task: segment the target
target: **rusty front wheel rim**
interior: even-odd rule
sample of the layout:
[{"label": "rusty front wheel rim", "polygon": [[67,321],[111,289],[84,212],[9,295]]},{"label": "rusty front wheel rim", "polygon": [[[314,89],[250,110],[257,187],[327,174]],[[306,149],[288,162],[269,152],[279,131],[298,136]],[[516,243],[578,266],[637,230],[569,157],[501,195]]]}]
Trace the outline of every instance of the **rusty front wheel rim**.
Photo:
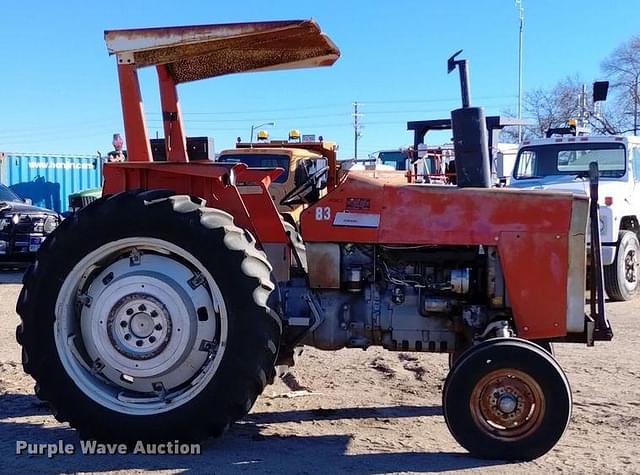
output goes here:
[{"label": "rusty front wheel rim", "polygon": [[476,425],[487,434],[499,440],[515,441],[526,437],[536,431],[542,422],[545,410],[545,401],[544,394],[540,386],[530,375],[518,370],[507,368],[491,371],[475,385],[471,395],[470,404],[471,415]]}]

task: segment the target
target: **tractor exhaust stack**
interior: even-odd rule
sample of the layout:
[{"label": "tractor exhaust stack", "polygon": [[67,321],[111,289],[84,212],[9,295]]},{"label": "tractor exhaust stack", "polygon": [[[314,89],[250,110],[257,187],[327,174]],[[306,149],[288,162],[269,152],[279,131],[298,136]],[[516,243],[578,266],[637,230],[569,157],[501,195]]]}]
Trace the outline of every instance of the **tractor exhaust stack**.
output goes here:
[{"label": "tractor exhaust stack", "polygon": [[461,50],[448,59],[448,73],[452,72],[457,66],[459,70],[462,100],[462,108],[453,110],[451,114],[456,171],[457,175],[457,186],[461,188],[474,187],[487,188],[491,187],[491,175],[490,158],[488,146],[488,136],[483,108],[470,106],[469,82],[467,66],[467,60],[458,60],[454,59],[463,51]]}]

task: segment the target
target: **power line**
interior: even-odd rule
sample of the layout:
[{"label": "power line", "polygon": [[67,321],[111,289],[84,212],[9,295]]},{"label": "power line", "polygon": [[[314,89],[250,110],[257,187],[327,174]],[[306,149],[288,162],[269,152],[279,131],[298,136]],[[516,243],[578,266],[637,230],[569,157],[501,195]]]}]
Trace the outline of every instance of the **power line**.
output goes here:
[{"label": "power line", "polygon": [[[238,109],[223,111],[189,111],[181,113],[184,115],[228,115],[251,114],[269,114],[275,112],[285,112],[305,110],[318,110],[331,109],[345,106],[344,102],[343,104],[335,104],[319,106],[300,106],[287,108],[265,109],[260,109],[250,110],[244,109],[238,110]],[[150,111],[146,113],[148,114],[161,115],[161,112]]]},{"label": "power line", "polygon": [[108,122],[102,121],[93,121],[81,123],[76,125],[72,124],[65,124],[64,126],[52,127],[41,127],[17,129],[10,130],[4,129],[0,130],[0,138],[12,138],[26,136],[32,136],[53,135],[73,130],[74,131],[82,130],[83,127],[99,128],[112,128],[118,121]]},{"label": "power line", "polygon": [[[362,105],[382,104],[405,103],[429,103],[446,102],[459,101],[460,99],[458,96],[453,98],[424,99],[404,99],[386,100],[364,101],[358,102]],[[497,96],[479,96],[474,98],[474,100],[482,100],[505,99],[510,98],[512,99],[516,97],[516,95],[501,95]]]},{"label": "power line", "polygon": [[[403,110],[391,111],[393,110],[375,111],[367,112],[367,115],[373,115],[396,114],[405,114],[436,113],[448,113],[452,110],[449,108],[445,108],[441,109],[421,109],[407,110]],[[491,105],[492,108],[496,108],[507,107],[512,104],[498,104],[496,105]]]},{"label": "power line", "polygon": [[[345,108],[345,102],[325,105],[281,108],[261,109],[246,109],[238,110],[238,109],[222,111],[191,111],[183,112],[183,116],[198,115],[233,115],[270,114],[276,112],[285,112],[305,110],[305,111],[314,110],[322,110],[340,108]],[[372,100],[358,101],[360,105],[396,104],[416,103],[414,104],[427,103],[450,102],[458,101],[460,97],[452,97],[448,98],[439,98],[429,99],[419,98],[413,99],[409,98],[401,99],[379,100]],[[515,95],[499,95],[497,96],[479,96],[475,98],[480,100],[511,99],[518,97]],[[161,112],[151,111],[146,111],[147,115],[161,115]]]},{"label": "power line", "polygon": [[[438,109],[426,109],[392,110],[377,110],[367,112],[367,115],[386,115],[409,114],[447,113],[450,112],[450,108],[440,108]],[[290,122],[309,120],[313,120],[321,118],[346,117],[349,113],[338,113],[334,114],[317,114],[305,116],[286,116],[270,117],[271,120]],[[256,120],[255,116],[252,117],[227,119],[229,118],[213,119],[215,118],[205,119],[196,119],[184,118],[185,124],[196,123],[215,124],[251,122]],[[148,118],[147,121],[151,123],[162,123],[162,119],[158,118]],[[490,106],[494,108],[508,107],[511,104],[499,104]],[[358,101],[358,105],[363,106],[362,102]]]},{"label": "power line", "polygon": [[[4,142],[8,145],[3,145],[3,148],[16,148],[16,145],[24,145],[29,146],[32,144],[36,144],[48,142],[57,142],[73,140],[79,136],[75,134],[72,136],[67,135],[60,136],[56,138],[42,138],[40,137],[26,141],[8,141]],[[82,137],[85,138],[104,137],[105,135],[102,130],[101,132],[98,132],[90,134],[82,134]]]},{"label": "power line", "polygon": [[[321,114],[310,116],[269,117],[272,120],[283,121],[296,120],[303,120],[334,117],[347,117],[349,113],[342,113],[340,114]],[[255,116],[250,118],[235,119],[185,119],[184,123],[215,123],[238,122],[255,122],[257,120]],[[163,123],[162,119],[149,118],[147,121],[152,122],[158,122]]]},{"label": "power line", "polygon": [[[212,132],[227,131],[246,131],[246,127],[240,125],[231,127],[191,127],[187,124],[185,128],[187,132],[194,131],[208,131]],[[314,129],[327,128],[352,127],[352,123],[346,122],[331,122],[333,123],[317,124],[308,124],[304,126],[304,129]],[[149,130],[155,131],[156,129],[160,130],[162,127],[148,127]]]}]

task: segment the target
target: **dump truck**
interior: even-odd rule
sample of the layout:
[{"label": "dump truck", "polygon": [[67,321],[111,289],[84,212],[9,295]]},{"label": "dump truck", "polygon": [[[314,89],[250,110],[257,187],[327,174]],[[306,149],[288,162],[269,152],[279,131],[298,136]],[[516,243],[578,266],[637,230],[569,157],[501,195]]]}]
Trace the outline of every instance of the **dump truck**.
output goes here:
[{"label": "dump truck", "polygon": [[[451,112],[458,175],[457,188],[407,183],[385,173],[350,172],[339,178],[337,165],[307,177],[292,197],[316,190],[318,198],[301,213],[299,235],[288,234],[268,188],[284,170],[188,159],[177,91],[179,84],[231,73],[332,65],[340,51],[312,19],[251,23],[106,31],[107,50],[116,57],[129,161],[104,165],[104,196],[65,219],[40,248],[36,262],[26,273],[16,308],[22,323],[16,328],[25,370],[36,382],[36,395],[50,404],[56,417],[77,429],[82,437],[131,443],[136,441],[197,440],[216,435],[247,414],[280,365],[289,363],[298,345],[310,345],[328,351],[376,346],[392,351],[456,354],[455,361],[444,383],[442,403],[446,424],[457,441],[476,457],[524,461],[543,455],[558,442],[569,422],[572,403],[568,379],[553,356],[542,347],[550,341],[592,343],[613,337],[603,309],[601,275],[591,279],[592,309],[585,313],[585,235],[589,213],[598,213],[585,195],[490,188],[485,116],[463,92],[463,107]],[[138,80],[138,68],[155,67],[159,78],[167,162],[152,161]],[[466,61],[453,59],[453,66],[466,71]]]},{"label": "dump truck", "polygon": [[[299,140],[299,132],[295,129],[290,132],[289,140],[277,140],[253,142],[237,142],[236,148],[223,150],[217,158],[218,162],[225,163],[242,163],[252,168],[282,168],[283,172],[273,180],[269,187],[269,192],[284,220],[288,223],[297,228],[302,211],[307,204],[317,201],[327,186],[320,181],[326,179],[327,172],[331,167],[334,171],[337,167],[337,146],[334,142],[326,141],[321,137],[317,140],[303,142]],[[318,177],[319,182],[313,181],[315,185],[301,191],[299,187],[309,182],[309,177],[314,175]]]}]

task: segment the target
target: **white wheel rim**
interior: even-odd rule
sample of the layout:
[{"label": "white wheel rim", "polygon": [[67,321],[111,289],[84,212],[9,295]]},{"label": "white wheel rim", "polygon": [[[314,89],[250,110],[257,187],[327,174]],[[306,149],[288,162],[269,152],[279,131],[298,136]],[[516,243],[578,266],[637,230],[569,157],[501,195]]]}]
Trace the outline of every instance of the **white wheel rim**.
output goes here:
[{"label": "white wheel rim", "polygon": [[186,403],[201,393],[217,371],[227,343],[227,310],[220,289],[207,269],[191,254],[172,243],[154,238],[134,237],[108,243],[91,252],[76,264],[64,281],[56,301],[54,334],[58,354],[67,373],[81,390],[94,401],[114,411],[136,415],[148,415],[166,412]]},{"label": "white wheel rim", "polygon": [[635,249],[627,249],[625,253],[623,267],[624,265],[624,283],[626,286],[628,291],[633,292],[638,285],[638,272],[639,266],[638,257]]}]

